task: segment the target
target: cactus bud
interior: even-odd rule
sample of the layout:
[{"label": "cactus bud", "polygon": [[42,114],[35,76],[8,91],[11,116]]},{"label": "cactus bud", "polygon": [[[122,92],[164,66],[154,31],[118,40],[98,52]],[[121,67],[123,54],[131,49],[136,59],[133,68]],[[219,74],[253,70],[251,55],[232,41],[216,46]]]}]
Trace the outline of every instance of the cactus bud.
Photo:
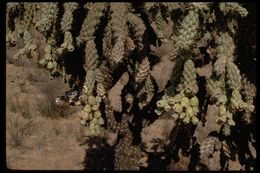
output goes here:
[{"label": "cactus bud", "polygon": [[99,111],[95,111],[94,114],[95,119],[96,118],[100,118],[101,116],[101,112]]},{"label": "cactus bud", "polygon": [[190,101],[190,105],[193,107],[198,107],[199,105],[199,101],[197,97],[195,96],[191,98]]},{"label": "cactus bud", "polygon": [[155,113],[158,115],[161,115],[164,111],[164,110],[160,108],[156,108],[158,109],[155,109]]},{"label": "cactus bud", "polygon": [[186,116],[183,120],[184,123],[187,124],[190,122],[191,118],[192,117]]},{"label": "cactus bud", "polygon": [[192,124],[195,125],[197,125],[199,121],[199,119],[197,117],[193,116],[191,120],[192,120]]}]

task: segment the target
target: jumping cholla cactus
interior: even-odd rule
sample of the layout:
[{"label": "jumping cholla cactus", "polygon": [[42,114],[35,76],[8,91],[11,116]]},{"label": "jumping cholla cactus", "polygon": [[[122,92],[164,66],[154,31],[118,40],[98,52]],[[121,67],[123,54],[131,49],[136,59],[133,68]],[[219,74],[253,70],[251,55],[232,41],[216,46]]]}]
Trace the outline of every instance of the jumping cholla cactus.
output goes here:
[{"label": "jumping cholla cactus", "polygon": [[42,14],[40,19],[35,25],[36,29],[40,30],[38,31],[40,32],[46,36],[47,36],[48,32],[51,32],[52,29],[55,25],[56,19],[57,21],[58,9],[58,3],[44,3],[43,5]]},{"label": "jumping cholla cactus", "polygon": [[96,29],[98,24],[100,23],[100,19],[102,16],[107,5],[105,4],[107,3],[94,3],[90,5],[89,6],[88,10],[88,14],[83,23],[80,32],[79,36],[76,39],[78,45],[79,45],[89,40],[93,39],[93,35]]},{"label": "jumping cholla cactus", "polygon": [[226,64],[227,66],[228,62],[232,62],[234,60],[233,53],[234,55],[235,46],[233,42],[233,40],[229,35],[228,33],[221,33],[219,37],[218,37],[216,41],[218,45],[217,50],[217,59],[215,63],[214,64],[214,70],[218,76],[219,75],[224,74],[226,69]]},{"label": "jumping cholla cactus", "polygon": [[[63,76],[66,80],[66,75],[72,76],[69,82],[70,87],[79,95],[75,98],[77,105],[82,107],[79,116],[81,125],[88,129],[93,139],[102,136],[102,147],[115,157],[113,165],[108,168],[138,170],[154,168],[159,169],[171,165],[177,166],[179,162],[174,158],[181,148],[183,153],[193,157],[195,152],[191,152],[195,147],[193,138],[198,137],[195,132],[200,131],[207,131],[199,141],[200,146],[199,150],[201,162],[207,164],[208,160],[220,143],[223,150],[225,144],[228,151],[234,148],[239,137],[238,127],[244,134],[245,130],[240,128],[241,124],[251,128],[255,114],[254,99],[256,95],[256,88],[245,72],[238,65],[241,57],[235,58],[235,53],[241,46],[236,26],[243,28],[240,23],[247,22],[247,17],[251,12],[238,3],[228,2],[194,2],[190,3],[180,2],[149,2],[137,4],[128,2],[90,2],[86,3],[72,2],[34,3],[20,2],[18,3],[7,3],[6,13],[7,21],[7,30],[6,41],[9,46],[15,46],[18,36],[22,38],[24,45],[21,49],[14,53],[14,58],[18,59],[24,56],[37,58],[41,67],[48,68],[52,78]],[[35,39],[37,34],[42,35],[45,39],[38,44]],[[219,137],[213,137],[208,134],[212,131],[218,133]],[[218,162],[227,162],[231,158],[220,158]],[[159,86],[161,78],[165,79],[165,85]],[[95,145],[89,148],[90,154],[95,151]],[[215,108],[215,112],[206,111],[211,106]],[[38,57],[37,51],[42,51],[43,55]],[[177,154],[181,161],[184,154]],[[245,150],[236,147],[238,153]],[[183,140],[188,147],[182,147]]]},{"label": "jumping cholla cactus", "polygon": [[72,27],[71,27],[73,20],[73,13],[78,7],[78,3],[71,2],[73,3],[64,3],[64,10],[65,10],[64,14],[62,18],[61,25],[61,29],[63,30],[64,34],[64,42],[61,46],[61,48],[62,50],[67,49],[71,52],[74,50],[73,42],[73,38],[71,33]]},{"label": "jumping cholla cactus", "polygon": [[246,17],[248,15],[248,11],[237,3],[223,3],[225,2],[219,4],[220,11],[221,10],[224,14],[225,15],[230,12],[234,12],[238,13],[241,17]]},{"label": "jumping cholla cactus", "polygon": [[126,36],[128,35],[127,22],[126,17],[128,10],[128,4],[124,3],[111,3],[110,7],[112,11],[111,18],[111,28],[113,36],[112,37],[115,41],[115,43],[112,48],[111,56],[110,57],[112,61],[116,64],[117,64],[123,60],[125,56],[125,48]]},{"label": "jumping cholla cactus", "polygon": [[214,137],[209,137],[205,139],[204,139],[200,146],[200,158],[203,160],[208,160],[210,155],[212,155],[213,154],[215,149],[218,150],[220,149],[221,145],[221,144],[218,140],[218,138]]},{"label": "jumping cholla cactus", "polygon": [[161,100],[157,102],[157,107],[156,112],[159,116],[163,111],[168,111],[172,109],[174,112],[172,116],[175,118],[181,118],[186,125],[190,122],[195,125],[198,124],[199,120],[196,115],[199,113],[199,101],[195,94],[198,92],[198,88],[196,80],[196,74],[194,64],[192,60],[187,60],[184,65],[184,68],[182,81],[180,85],[180,93],[176,94],[174,97],[165,95],[162,100]]},{"label": "jumping cholla cactus", "polygon": [[166,22],[165,21],[162,15],[161,9],[158,9],[156,14],[155,17],[155,21],[157,32],[157,36],[160,40],[164,42],[165,40],[165,38],[162,32],[163,27],[164,27]]},{"label": "jumping cholla cactus", "polygon": [[171,53],[170,59],[173,60],[174,60],[179,53],[184,49],[189,49],[189,48],[192,44],[193,43],[195,38],[198,33],[199,23],[199,16],[197,10],[190,10],[188,14],[183,20],[181,24],[181,29],[179,30],[179,34],[176,38],[176,49],[175,51]]},{"label": "jumping cholla cactus", "polygon": [[15,59],[19,59],[22,55],[27,55],[28,57],[32,57],[34,52],[36,49],[37,48],[35,44],[33,44],[33,40],[29,31],[29,29],[33,24],[34,12],[35,4],[28,3],[24,3],[24,13],[22,21],[22,27],[23,29],[19,31],[19,34],[23,36],[24,41],[25,45],[24,48],[23,48],[16,54],[14,56]]},{"label": "jumping cholla cactus", "polygon": [[[86,47],[85,49],[87,54],[86,55],[85,59],[86,61],[85,68],[88,73],[87,72],[85,83],[83,87],[83,95],[86,97],[83,97],[82,101],[85,104],[82,115],[80,115],[81,119],[81,124],[84,125],[89,124],[89,127],[92,135],[99,135],[101,132],[101,127],[104,123],[104,120],[100,111],[100,104],[104,95],[104,86],[100,83],[97,84],[97,86],[95,84],[97,80],[96,79],[96,73],[95,69],[97,68],[98,62],[98,57],[96,47],[94,40],[90,40],[86,42]],[[95,87],[97,87],[97,95],[94,98],[94,93]]]},{"label": "jumping cholla cactus", "polygon": [[141,18],[132,13],[128,13],[127,16],[128,22],[130,26],[130,30],[132,30],[134,37],[134,39],[139,50],[142,50],[144,47],[142,42],[144,33],[146,28]]},{"label": "jumping cholla cactus", "polygon": [[140,83],[146,79],[150,71],[150,63],[147,57],[145,58],[144,58],[140,65],[138,69],[138,71],[135,78],[136,83]]},{"label": "jumping cholla cactus", "polygon": [[[248,112],[252,113],[254,110],[254,106],[250,104],[245,103],[242,99],[240,91],[242,86],[241,80],[242,78],[240,74],[240,70],[238,68],[234,63],[234,54],[235,46],[232,37],[227,33],[220,33],[220,35],[216,41],[218,43],[217,52],[217,59],[214,65],[214,71],[219,79],[215,80],[209,79],[207,83],[207,87],[210,94],[216,99],[219,106],[219,115],[216,121],[219,124],[224,124],[225,127],[223,133],[229,135],[230,133],[229,126],[235,126],[235,122],[233,119],[234,114],[238,112]],[[225,90],[228,86],[229,90]],[[227,95],[229,91],[231,94]]]},{"label": "jumping cholla cactus", "polygon": [[141,150],[140,146],[132,145],[132,142],[133,138],[131,134],[131,132],[128,127],[126,119],[126,115],[123,115],[123,119],[120,124],[121,127],[120,128],[122,133],[124,133],[124,136],[118,144],[115,150],[115,170],[139,170],[139,161],[141,157]]}]

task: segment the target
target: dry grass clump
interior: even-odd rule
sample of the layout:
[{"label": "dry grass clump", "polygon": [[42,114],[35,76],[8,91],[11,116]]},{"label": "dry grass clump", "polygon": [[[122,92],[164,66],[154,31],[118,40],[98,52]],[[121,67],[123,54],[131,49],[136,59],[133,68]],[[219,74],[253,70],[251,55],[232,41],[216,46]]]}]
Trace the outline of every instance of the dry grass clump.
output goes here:
[{"label": "dry grass clump", "polygon": [[62,117],[66,117],[76,111],[72,108],[66,108],[68,109],[62,108],[57,106],[55,102],[56,97],[60,95],[60,93],[57,86],[58,84],[58,82],[54,81],[49,81],[44,83],[43,83],[41,87],[40,88],[41,93],[42,93],[41,97],[39,97],[35,104],[36,111],[40,113],[43,116],[53,118],[51,119]]},{"label": "dry grass clump", "polygon": [[29,106],[28,100],[25,99],[21,100],[19,96],[17,94],[13,95],[9,97],[8,96],[7,105],[9,107],[10,111],[14,113],[18,113],[22,115],[25,118],[31,118],[31,112]]},{"label": "dry grass clump", "polygon": [[23,58],[17,60],[12,57],[13,56],[7,55],[6,56],[6,63],[9,64],[13,64],[19,67],[24,66],[26,64],[26,60]]},{"label": "dry grass clump", "polygon": [[31,136],[35,130],[36,126],[33,122],[33,120],[27,120],[17,115],[15,115],[7,119],[7,124],[6,128],[7,136],[7,144],[13,147],[23,147],[24,145],[24,141],[25,141],[27,137]]}]

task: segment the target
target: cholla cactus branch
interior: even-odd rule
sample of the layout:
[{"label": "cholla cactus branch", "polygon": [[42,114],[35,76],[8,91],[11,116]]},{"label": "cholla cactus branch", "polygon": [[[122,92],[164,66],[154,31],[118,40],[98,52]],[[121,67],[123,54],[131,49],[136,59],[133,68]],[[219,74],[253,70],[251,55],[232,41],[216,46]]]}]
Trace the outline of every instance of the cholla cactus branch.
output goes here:
[{"label": "cholla cactus branch", "polygon": [[220,150],[221,146],[221,144],[218,139],[219,138],[213,137],[209,137],[205,139],[204,139],[201,144],[200,147],[200,155],[201,163],[207,163],[209,159],[210,155],[212,155],[213,154],[215,150]]},{"label": "cholla cactus branch", "polygon": [[240,90],[241,88],[241,77],[240,72],[237,66],[232,62],[231,62],[227,64],[227,83],[232,90]]},{"label": "cholla cactus branch", "polygon": [[183,78],[183,80],[182,81],[185,92],[189,94],[190,92],[193,95],[197,93],[198,92],[198,88],[196,80],[196,70],[194,64],[192,60],[187,60],[184,65]]},{"label": "cholla cactus branch", "polygon": [[74,49],[73,42],[73,38],[71,33],[70,30],[72,29],[71,27],[73,20],[73,13],[78,7],[78,3],[71,2],[73,3],[64,3],[64,9],[65,11],[62,18],[61,25],[61,29],[64,33],[64,43],[61,45],[62,51],[66,50],[66,49],[70,51],[71,53]]},{"label": "cholla cactus branch", "polygon": [[142,61],[138,69],[138,71],[136,75],[135,80],[137,83],[140,83],[145,80],[150,72],[150,63],[148,59],[148,57],[145,57]]},{"label": "cholla cactus branch", "polygon": [[31,3],[24,3],[24,9],[23,22],[22,21],[24,28],[24,30],[29,30],[29,29],[33,24],[34,12],[34,8],[36,8],[35,5],[37,4]]},{"label": "cholla cactus branch", "polygon": [[178,37],[176,45],[180,46],[183,49],[188,48],[193,42],[195,37],[198,32],[199,22],[198,14],[195,10],[191,10],[188,14],[184,19],[181,24],[182,27],[179,32],[180,33]]},{"label": "cholla cactus branch", "polygon": [[132,13],[128,13],[127,16],[128,21],[130,26],[130,28],[132,31],[134,35],[134,39],[136,40],[137,47],[138,47],[140,51],[141,49],[142,51],[143,47],[142,41],[144,33],[146,28],[141,18],[136,15]]},{"label": "cholla cactus branch", "polygon": [[155,17],[155,21],[158,31],[161,31],[165,22],[164,23],[164,19],[161,13],[161,10],[159,9],[156,14]]},{"label": "cholla cactus branch", "polygon": [[210,5],[213,3],[209,2],[204,3],[206,2],[194,2],[189,5],[191,6],[190,9],[197,9],[201,11],[209,11],[210,9]]},{"label": "cholla cactus branch", "polygon": [[112,48],[113,44],[112,46],[112,31],[111,20],[109,20],[104,32],[103,43],[103,50],[102,48],[104,56],[108,59],[110,59]]},{"label": "cholla cactus branch", "polygon": [[235,46],[233,42],[232,36],[231,38],[227,32],[225,33],[220,33],[220,35],[221,36],[217,37],[216,42],[218,44],[217,49],[217,58],[218,58],[214,64],[214,70],[218,76],[219,75],[224,74],[226,71],[226,65],[228,62],[232,62],[234,60],[233,53],[234,55]]},{"label": "cholla cactus branch", "polygon": [[125,44],[126,38],[128,35],[127,21],[126,17],[128,10],[128,4],[124,3],[111,3],[110,6],[111,12],[112,10],[111,19],[111,28],[113,36],[111,37],[115,40],[115,44],[113,46],[111,54],[111,64],[117,64],[121,62],[125,57]]},{"label": "cholla cactus branch", "polygon": [[96,44],[95,44],[94,40],[91,40],[87,42],[86,45],[85,51],[86,53],[86,59],[85,57],[86,63],[86,70],[93,70],[97,67],[98,63],[98,56],[96,48]]},{"label": "cholla cactus branch", "polygon": [[61,24],[61,28],[63,32],[66,32],[71,30],[72,29],[71,27],[73,20],[73,13],[78,7],[78,3],[72,2],[67,2],[63,4],[64,8],[64,12],[65,11],[62,18]]},{"label": "cholla cactus branch", "polygon": [[8,15],[9,15],[16,12],[20,7],[20,3],[16,2],[9,2],[8,1],[6,10]]},{"label": "cholla cactus branch", "polygon": [[19,50],[20,51],[16,54],[14,56],[15,59],[19,59],[21,56],[26,55],[28,56],[26,57],[28,57],[32,56],[33,52],[37,49],[36,45],[33,44],[33,41],[31,35],[28,31],[25,31],[23,34],[24,44],[25,42],[25,47],[23,49]]},{"label": "cholla cactus branch", "polygon": [[161,4],[167,8],[169,10],[167,11],[173,12],[171,11],[177,10],[181,8],[181,3],[179,2],[173,2],[175,3],[171,2],[161,2],[163,3],[159,3]]},{"label": "cholla cactus branch", "polygon": [[48,32],[50,32],[55,25],[56,20],[58,13],[58,3],[44,3],[43,6],[42,11],[43,11],[40,19],[36,24],[35,26],[37,30],[46,36]]},{"label": "cholla cactus branch", "polygon": [[199,25],[199,16],[197,10],[190,10],[188,14],[183,20],[181,23],[181,29],[179,30],[179,34],[176,39],[176,49],[175,51],[171,53],[170,60],[174,60],[179,53],[182,49],[189,49],[189,48],[194,42],[194,40],[198,33]]},{"label": "cholla cactus branch", "polygon": [[150,11],[150,10],[159,6],[160,5],[156,2],[145,2],[144,7],[146,11]]},{"label": "cholla cactus branch", "polygon": [[174,96],[172,96],[164,95],[162,99],[157,102],[157,109],[154,111],[159,115],[161,115],[163,111],[169,112],[171,109],[175,112],[171,116],[176,119],[178,118],[182,120],[185,124],[187,124],[191,122],[192,124],[197,125],[199,121],[198,117],[197,119],[197,115],[199,112],[199,101],[197,97],[194,95],[198,92],[198,88],[196,80],[196,74],[194,64],[192,60],[187,60],[184,65],[183,77],[181,80],[180,92]]},{"label": "cholla cactus branch", "polygon": [[230,12],[234,12],[238,13],[241,17],[246,17],[248,15],[248,11],[243,7],[238,4],[239,3],[233,2],[223,2],[219,4],[219,7],[220,9],[224,14],[225,15]]},{"label": "cholla cactus branch", "polygon": [[89,40],[93,39],[93,36],[96,30],[97,26],[100,22],[100,18],[103,16],[104,12],[105,8],[106,10],[107,4],[105,3],[96,3],[98,2],[94,3],[89,7],[89,12],[88,10],[87,16],[84,21],[79,35],[76,39],[77,40],[77,44],[80,45],[85,42]]},{"label": "cholla cactus branch", "polygon": [[95,74],[94,70],[89,70],[87,73],[85,82],[86,92],[88,95],[92,95],[93,93],[95,82]]},{"label": "cholla cactus branch", "polygon": [[[139,161],[141,158],[141,150],[140,146],[131,145],[132,143],[133,138],[132,137],[131,132],[126,125],[126,133],[123,139],[122,138],[115,150],[115,170],[139,170]],[[122,122],[124,120],[123,118]]]}]

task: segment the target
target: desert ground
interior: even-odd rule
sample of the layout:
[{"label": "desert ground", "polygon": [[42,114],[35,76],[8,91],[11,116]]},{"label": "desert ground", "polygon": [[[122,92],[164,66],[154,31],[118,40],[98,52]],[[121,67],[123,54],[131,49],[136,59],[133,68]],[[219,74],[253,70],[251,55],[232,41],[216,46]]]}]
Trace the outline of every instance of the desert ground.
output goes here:
[{"label": "desert ground", "polygon": [[8,169],[29,170],[62,170],[66,169],[73,170],[80,170],[84,168],[82,163],[84,159],[84,147],[80,145],[80,140],[85,130],[80,125],[78,115],[80,107],[74,107],[66,109],[62,109],[56,106],[55,101],[55,96],[63,95],[65,91],[69,89],[68,85],[63,83],[62,79],[52,80],[48,78],[48,71],[37,68],[36,60],[30,60],[26,59],[14,60],[12,54],[18,50],[16,46],[12,48],[7,48],[6,71],[6,161]]}]

